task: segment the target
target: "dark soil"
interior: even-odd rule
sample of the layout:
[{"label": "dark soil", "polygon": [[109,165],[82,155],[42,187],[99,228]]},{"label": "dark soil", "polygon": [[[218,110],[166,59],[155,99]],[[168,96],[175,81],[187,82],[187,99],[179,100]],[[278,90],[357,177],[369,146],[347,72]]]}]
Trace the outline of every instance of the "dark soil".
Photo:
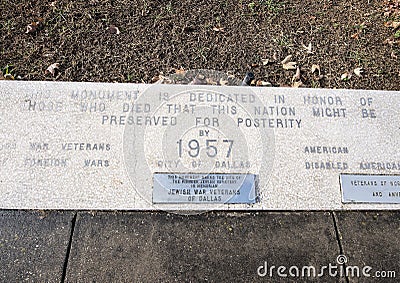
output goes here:
[{"label": "dark soil", "polygon": [[[253,71],[256,77],[275,86],[291,86],[295,70],[283,70],[281,62],[288,54],[301,68],[301,80],[306,87],[378,89],[400,90],[400,40],[391,44],[385,43],[386,39],[398,34],[395,29],[384,25],[388,20],[399,21],[400,15],[384,13],[386,3],[382,0],[330,0],[315,1],[293,0],[265,0],[243,1],[234,0],[162,1],[141,0],[105,1],[96,0],[74,1],[14,1],[0,0],[0,63],[3,73],[10,73],[16,78],[27,80],[85,81],[152,83],[159,74],[166,76],[181,69],[210,69],[233,73],[241,79],[247,71]],[[55,76],[45,73],[46,68],[53,63],[59,63],[59,68]],[[27,25],[36,20],[40,23],[34,32],[26,33]],[[320,65],[322,78],[310,73],[313,64]],[[361,66],[365,71],[361,77],[354,75],[353,70]],[[118,27],[121,34],[112,33],[108,30],[111,25]],[[341,75],[347,72],[352,73],[351,79],[342,80]],[[312,44],[312,53],[307,53],[305,46]],[[270,59],[268,65],[263,65],[262,59]]]}]

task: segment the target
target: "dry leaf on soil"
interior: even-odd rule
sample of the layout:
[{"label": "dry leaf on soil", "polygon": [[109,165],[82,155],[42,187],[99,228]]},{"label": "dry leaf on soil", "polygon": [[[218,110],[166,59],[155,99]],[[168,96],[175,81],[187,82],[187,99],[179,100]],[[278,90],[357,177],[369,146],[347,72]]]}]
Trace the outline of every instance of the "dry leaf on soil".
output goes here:
[{"label": "dry leaf on soil", "polygon": [[3,76],[5,80],[14,80],[15,79],[13,75],[9,74],[4,74],[4,76]]},{"label": "dry leaf on soil", "polygon": [[309,54],[313,53],[312,50],[312,43],[310,42],[308,46],[305,46],[303,43],[302,46],[307,52]]},{"label": "dry leaf on soil", "polygon": [[311,68],[311,70],[312,74],[316,72],[317,71],[318,71],[318,75],[320,75],[320,69],[319,65],[315,64],[313,64]]},{"label": "dry leaf on soil", "polygon": [[341,80],[346,81],[350,80],[351,76],[352,75],[348,72],[346,72],[341,75]]},{"label": "dry leaf on soil", "polygon": [[119,28],[114,25],[110,25],[109,29],[108,27],[108,32],[112,34],[118,34],[116,35],[120,34],[120,32]]},{"label": "dry leaf on soil", "polygon": [[283,64],[285,64],[289,62],[292,57],[292,55],[288,55],[288,56],[284,58],[281,62]]},{"label": "dry leaf on soil", "polygon": [[391,27],[395,29],[399,28],[400,26],[400,21],[389,21],[384,24],[386,27]]},{"label": "dry leaf on soil", "polygon": [[209,85],[218,85],[218,82],[216,81],[212,78],[205,78],[206,84]]},{"label": "dry leaf on soil", "polygon": [[321,75],[321,70],[319,65],[315,64],[313,64],[311,68],[311,71],[313,75],[314,73],[314,77],[318,80],[322,79],[325,76]]},{"label": "dry leaf on soil", "polygon": [[297,63],[293,61],[290,61],[292,57],[292,55],[288,55],[285,59],[281,61],[283,69],[288,70],[295,70],[297,67]]},{"label": "dry leaf on soil", "polygon": [[228,85],[228,80],[223,79],[225,78],[220,78],[219,83],[219,85],[225,86],[223,85]]},{"label": "dry leaf on soil", "polygon": [[295,74],[292,78],[292,83],[300,80],[301,78],[301,74],[300,69],[298,66]]},{"label": "dry leaf on soil", "polygon": [[396,38],[392,35],[383,42],[384,44],[395,45],[400,45],[400,39],[394,39]]},{"label": "dry leaf on soil", "polygon": [[278,55],[276,51],[274,51],[273,56],[273,60],[276,61],[278,60]]},{"label": "dry leaf on soil", "polygon": [[151,82],[154,83],[155,83],[161,80],[161,79],[160,75],[159,75],[152,77]]},{"label": "dry leaf on soil", "polygon": [[357,76],[361,77],[364,71],[362,67],[360,67],[355,69],[354,68],[354,72]]},{"label": "dry leaf on soil", "polygon": [[54,63],[52,64],[46,69],[45,74],[51,74],[53,76],[55,75],[57,70],[59,67],[59,63]]},{"label": "dry leaf on soil", "polygon": [[224,32],[224,30],[225,32],[224,27],[216,26],[218,27],[213,27],[213,31],[220,32]]},{"label": "dry leaf on soil", "polygon": [[294,88],[298,88],[302,86],[303,86],[303,85],[302,81],[296,81],[298,82],[294,82],[292,86]]},{"label": "dry leaf on soil", "polygon": [[186,71],[182,68],[178,69],[175,69],[175,74],[183,75],[186,74]]},{"label": "dry leaf on soil", "polygon": [[360,34],[360,31],[357,32],[351,35],[351,38],[356,39],[358,39]]},{"label": "dry leaf on soil", "polygon": [[265,81],[263,81],[259,79],[258,81],[257,79],[256,86],[260,86],[269,87],[273,85],[269,82]]},{"label": "dry leaf on soil", "polygon": [[290,61],[292,62],[288,62],[284,64],[283,65],[283,69],[288,70],[295,70],[297,67],[297,63],[295,62]]},{"label": "dry leaf on soil", "polygon": [[40,26],[42,21],[44,20],[40,19],[37,21],[31,22],[31,24],[27,25],[26,30],[26,34],[34,33]]}]

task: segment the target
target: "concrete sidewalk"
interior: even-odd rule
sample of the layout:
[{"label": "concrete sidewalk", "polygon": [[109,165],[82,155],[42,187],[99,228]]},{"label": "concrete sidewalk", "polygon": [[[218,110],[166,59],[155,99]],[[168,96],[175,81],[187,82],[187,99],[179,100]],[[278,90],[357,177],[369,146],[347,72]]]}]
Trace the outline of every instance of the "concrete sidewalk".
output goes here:
[{"label": "concrete sidewalk", "polygon": [[[26,211],[4,210],[0,212],[0,282],[206,282],[398,282],[393,276],[400,277],[400,248],[398,242],[400,234],[400,212],[251,212],[215,212],[186,216],[162,212],[124,212]],[[362,270],[366,265],[372,268],[365,273],[371,277],[363,277]],[[347,268],[350,274],[340,276],[340,271]],[[355,268],[359,268],[360,277],[356,277]],[[315,277],[312,270],[303,267],[315,267]],[[328,271],[329,264],[334,267]],[[278,270],[279,265],[286,267]],[[384,276],[393,278],[376,278]],[[295,270],[299,270],[298,278]]]}]

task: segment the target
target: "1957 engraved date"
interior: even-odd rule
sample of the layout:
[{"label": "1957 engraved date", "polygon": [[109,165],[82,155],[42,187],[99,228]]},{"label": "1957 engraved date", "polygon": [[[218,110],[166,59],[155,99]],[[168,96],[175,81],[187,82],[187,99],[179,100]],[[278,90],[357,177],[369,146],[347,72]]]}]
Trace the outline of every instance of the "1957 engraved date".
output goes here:
[{"label": "1957 engraved date", "polygon": [[222,140],[222,142],[228,144],[228,149],[223,151],[218,147],[219,142],[215,139],[207,139],[203,142],[201,142],[196,139],[191,139],[188,143],[184,143],[182,139],[177,140],[178,148],[178,154],[180,158],[186,153],[191,157],[194,158],[198,157],[200,153],[200,150],[204,145],[206,150],[206,155],[211,158],[218,157],[216,156],[221,154],[228,158],[231,156],[234,141],[226,139]]}]

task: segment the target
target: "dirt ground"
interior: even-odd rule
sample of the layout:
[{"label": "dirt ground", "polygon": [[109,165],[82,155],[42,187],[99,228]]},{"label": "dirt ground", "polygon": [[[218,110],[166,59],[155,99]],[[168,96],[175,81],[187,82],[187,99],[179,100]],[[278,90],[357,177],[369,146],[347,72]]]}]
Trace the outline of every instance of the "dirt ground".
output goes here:
[{"label": "dirt ground", "polygon": [[[49,1],[16,1],[0,0],[0,67],[4,75],[10,78],[30,80],[85,81],[151,83],[161,76],[192,69],[209,69],[232,73],[242,79],[247,71],[252,71],[257,79],[273,86],[293,86],[301,82],[306,87],[400,90],[400,29],[396,26],[400,19],[400,0],[324,0],[320,1],[288,0],[255,0],[251,1],[235,0],[162,1],[142,0],[102,1],[98,0],[72,1],[61,0]],[[45,69],[58,62],[54,75]],[[285,60],[296,64],[283,65],[282,61],[289,55],[293,56]],[[318,65],[320,71],[311,72],[313,65]],[[286,71],[282,66],[294,68]]]}]

